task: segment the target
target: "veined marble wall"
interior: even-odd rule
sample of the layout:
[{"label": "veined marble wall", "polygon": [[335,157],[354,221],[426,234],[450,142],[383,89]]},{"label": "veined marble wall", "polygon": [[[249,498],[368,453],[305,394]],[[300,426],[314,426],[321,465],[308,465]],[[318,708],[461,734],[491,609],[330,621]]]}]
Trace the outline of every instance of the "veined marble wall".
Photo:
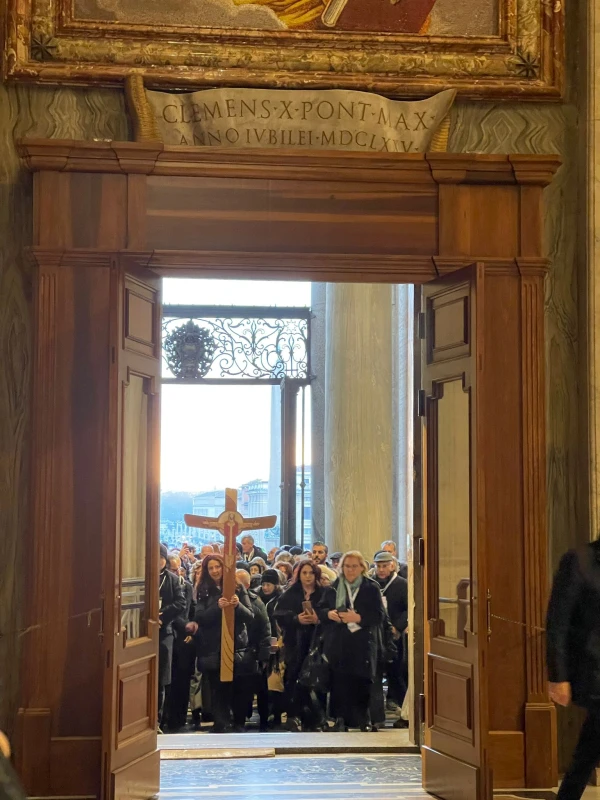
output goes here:
[{"label": "veined marble wall", "polygon": [[[14,147],[15,139],[26,136],[85,139],[128,139],[128,127],[122,94],[118,90],[0,87],[0,451],[1,455],[0,494],[0,726],[10,730],[18,701],[18,648],[22,629],[21,603],[28,588],[27,566],[36,554],[23,552],[22,539],[28,516],[27,468],[28,398],[31,363],[29,277],[23,250],[31,241],[31,177],[20,170]],[[577,117],[574,105],[460,103],[455,109],[450,149],[461,152],[559,152],[566,163],[546,193],[546,241],[553,268],[548,279],[546,297],[548,418],[549,527],[554,559],[588,527],[579,507],[579,450],[584,432],[577,419],[583,382],[579,373],[578,304],[579,273],[577,243],[577,222],[582,200],[578,190]]]}]

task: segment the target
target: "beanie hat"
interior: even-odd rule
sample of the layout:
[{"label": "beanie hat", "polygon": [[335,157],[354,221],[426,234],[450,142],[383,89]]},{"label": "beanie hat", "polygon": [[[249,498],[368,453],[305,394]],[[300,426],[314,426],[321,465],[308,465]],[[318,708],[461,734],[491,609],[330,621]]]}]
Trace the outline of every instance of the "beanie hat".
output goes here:
[{"label": "beanie hat", "polygon": [[261,579],[261,583],[271,583],[277,586],[280,584],[280,574],[278,570],[274,569],[266,569],[262,574]]},{"label": "beanie hat", "polygon": [[247,571],[249,573],[250,571],[248,563],[244,561],[237,561],[236,564],[236,568],[239,569],[243,569]]},{"label": "beanie hat", "polygon": [[293,546],[289,551],[291,555],[301,555],[303,552],[302,548],[297,546]]},{"label": "beanie hat", "polygon": [[167,547],[163,544],[161,542],[160,547],[160,557],[165,559],[166,562],[168,559],[168,551]]}]

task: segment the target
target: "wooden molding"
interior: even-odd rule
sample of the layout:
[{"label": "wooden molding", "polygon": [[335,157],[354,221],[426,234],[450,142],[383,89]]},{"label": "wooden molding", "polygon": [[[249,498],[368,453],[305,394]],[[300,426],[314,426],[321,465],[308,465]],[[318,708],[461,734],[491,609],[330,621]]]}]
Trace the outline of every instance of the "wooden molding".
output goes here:
[{"label": "wooden molding", "polygon": [[547,587],[547,556],[546,497],[545,405],[544,361],[544,318],[543,309],[544,297],[543,278],[539,276],[521,277],[522,387],[523,428],[523,497],[524,561],[526,569],[526,591],[525,601],[527,684],[528,703],[547,703],[545,668],[545,643],[544,630]]},{"label": "wooden molding", "polygon": [[231,149],[182,146],[169,146],[154,142],[86,142],[66,140],[23,139],[18,144],[18,153],[31,171],[102,172],[166,175],[260,177],[314,180],[335,178],[348,180],[352,170],[352,180],[410,184],[459,183],[530,184],[546,186],[561,162],[556,155],[521,156],[441,153],[417,154],[380,154],[374,153],[289,150]]}]

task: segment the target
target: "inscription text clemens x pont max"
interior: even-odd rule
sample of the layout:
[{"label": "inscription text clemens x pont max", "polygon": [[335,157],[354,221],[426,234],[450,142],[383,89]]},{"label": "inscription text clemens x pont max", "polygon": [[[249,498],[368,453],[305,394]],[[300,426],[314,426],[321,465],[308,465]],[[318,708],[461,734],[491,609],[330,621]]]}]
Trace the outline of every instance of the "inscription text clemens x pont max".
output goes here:
[{"label": "inscription text clemens x pont max", "polygon": [[317,149],[325,148],[407,153],[425,150],[440,122],[446,116],[455,95],[451,89],[428,100],[413,102],[391,101],[379,96],[359,92],[327,91],[326,92],[249,90],[210,90],[188,94],[172,95],[156,92],[147,92],[155,113],[159,130],[166,144],[247,147],[303,147]]}]

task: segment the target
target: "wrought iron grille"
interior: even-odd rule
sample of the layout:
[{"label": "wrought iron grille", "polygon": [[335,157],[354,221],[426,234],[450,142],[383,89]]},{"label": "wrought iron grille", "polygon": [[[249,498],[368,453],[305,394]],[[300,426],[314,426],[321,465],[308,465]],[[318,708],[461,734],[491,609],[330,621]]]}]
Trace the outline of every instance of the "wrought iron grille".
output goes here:
[{"label": "wrought iron grille", "polygon": [[285,376],[308,384],[310,380],[310,310],[306,308],[292,308],[164,305],[163,311],[162,333],[163,337],[163,383],[190,384],[256,383],[279,384]]}]

